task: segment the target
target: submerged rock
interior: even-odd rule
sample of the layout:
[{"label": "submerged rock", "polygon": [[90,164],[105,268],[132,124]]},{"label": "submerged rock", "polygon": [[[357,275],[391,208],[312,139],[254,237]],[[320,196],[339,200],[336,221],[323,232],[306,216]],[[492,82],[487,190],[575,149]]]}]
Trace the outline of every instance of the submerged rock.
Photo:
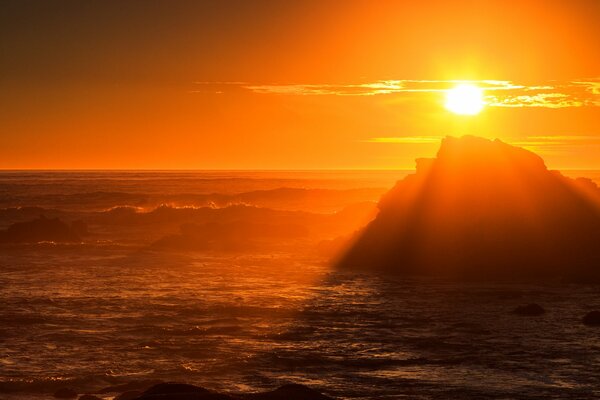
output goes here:
[{"label": "submerged rock", "polygon": [[519,306],[513,310],[513,313],[518,315],[527,316],[538,316],[543,314],[546,312],[544,308],[539,305],[535,303],[534,303],[526,305],[520,306]]},{"label": "submerged rock", "polygon": [[585,325],[592,326],[600,326],[600,311],[591,311],[585,315],[582,321]]},{"label": "submerged rock", "polygon": [[542,159],[532,152],[494,140],[466,136],[461,138],[446,137],[443,141],[435,159],[419,159],[415,173],[398,182],[379,202],[379,215],[359,234],[359,238],[339,262],[340,268],[366,270],[398,274],[446,276],[461,279],[491,280],[496,278],[535,280],[600,280],[600,246],[596,243],[600,237],[600,189],[592,181],[571,179],[547,169]]}]

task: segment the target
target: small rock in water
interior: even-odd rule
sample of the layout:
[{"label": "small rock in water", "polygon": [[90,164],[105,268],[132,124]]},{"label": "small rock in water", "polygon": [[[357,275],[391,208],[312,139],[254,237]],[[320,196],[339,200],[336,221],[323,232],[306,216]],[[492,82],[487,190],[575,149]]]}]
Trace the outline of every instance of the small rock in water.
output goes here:
[{"label": "small rock in water", "polygon": [[514,309],[513,312],[514,313],[518,315],[527,316],[538,316],[543,314],[546,312],[543,307],[535,303],[534,303],[526,305],[520,306]]},{"label": "small rock in water", "polygon": [[54,393],[54,397],[56,398],[63,399],[72,399],[77,398],[78,393],[69,388],[61,388]]},{"label": "small rock in water", "polygon": [[600,326],[600,311],[591,311],[584,316],[583,321],[584,324],[590,326]]}]

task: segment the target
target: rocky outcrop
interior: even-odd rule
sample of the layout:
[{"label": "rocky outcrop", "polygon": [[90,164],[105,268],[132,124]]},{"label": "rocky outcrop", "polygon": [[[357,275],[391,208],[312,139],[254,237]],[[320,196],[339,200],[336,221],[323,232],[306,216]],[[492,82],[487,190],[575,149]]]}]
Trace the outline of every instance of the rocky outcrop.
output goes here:
[{"label": "rocky outcrop", "polygon": [[467,136],[460,138],[447,137],[443,141],[435,159],[418,159],[416,173],[408,176],[381,198],[378,216],[362,231],[354,244],[339,261],[340,268],[403,274],[447,276],[464,279],[540,279],[598,280],[600,276],[600,248],[597,244],[600,237],[600,190],[592,181],[584,179],[570,179],[557,172],[548,170],[540,157],[529,151],[495,140]]},{"label": "rocky outcrop", "polygon": [[600,311],[591,311],[584,316],[582,321],[585,325],[592,326],[600,326]]},{"label": "rocky outcrop", "polygon": [[80,242],[81,238],[73,228],[58,218],[48,218],[41,216],[38,218],[30,221],[15,223],[9,226],[7,230],[0,232],[0,243],[35,243],[45,241],[66,243],[71,242]]}]

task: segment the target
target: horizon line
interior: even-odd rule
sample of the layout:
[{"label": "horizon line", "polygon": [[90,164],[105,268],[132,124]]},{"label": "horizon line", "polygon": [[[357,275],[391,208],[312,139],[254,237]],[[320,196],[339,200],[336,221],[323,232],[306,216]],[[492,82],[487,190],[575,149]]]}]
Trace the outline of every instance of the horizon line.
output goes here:
[{"label": "horizon line", "polygon": [[131,171],[154,172],[181,172],[214,172],[224,171],[237,172],[242,172],[246,171],[251,172],[295,172],[328,171],[409,171],[417,169],[413,167],[411,168],[299,168],[295,169],[291,168],[285,168],[281,169],[273,168],[0,168],[0,172],[114,172]]},{"label": "horizon line", "polygon": [[[0,168],[0,173],[11,172],[350,172],[354,171],[367,172],[371,171],[376,172],[415,171],[415,167],[409,168],[302,168],[294,169],[286,168],[282,169],[260,168],[255,169],[251,168],[154,168]],[[600,167],[593,168],[591,167],[546,167],[550,170],[569,171],[600,171]]]}]

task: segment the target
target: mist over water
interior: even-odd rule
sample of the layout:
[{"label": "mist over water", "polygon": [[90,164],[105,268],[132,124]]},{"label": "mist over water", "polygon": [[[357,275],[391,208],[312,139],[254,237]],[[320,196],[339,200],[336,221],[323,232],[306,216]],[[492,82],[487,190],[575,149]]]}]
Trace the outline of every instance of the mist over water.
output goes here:
[{"label": "mist over water", "polygon": [[[600,307],[600,292],[596,286],[576,285],[458,284],[436,279],[420,280],[335,271],[329,264],[321,242],[354,232],[368,213],[367,207],[406,173],[396,171],[298,172],[6,172],[0,173],[0,227],[44,216],[70,223],[84,220],[88,230],[77,243],[3,243],[0,257],[0,398],[52,398],[53,391],[66,386],[90,393],[111,385],[149,379],[187,382],[222,391],[251,391],[270,389],[287,382],[303,383],[339,398],[383,399],[401,395],[419,399],[480,398],[591,398],[600,395],[600,341],[597,330],[580,324],[583,313]],[[516,306],[536,302],[548,311],[541,317],[527,318],[510,313]],[[252,238],[252,246],[241,245],[233,230],[256,228],[277,234]],[[186,223],[213,234],[207,239],[193,230],[179,230]],[[599,171],[566,172],[568,176],[600,177]],[[178,247],[155,247],[157,242],[166,237]]]}]

